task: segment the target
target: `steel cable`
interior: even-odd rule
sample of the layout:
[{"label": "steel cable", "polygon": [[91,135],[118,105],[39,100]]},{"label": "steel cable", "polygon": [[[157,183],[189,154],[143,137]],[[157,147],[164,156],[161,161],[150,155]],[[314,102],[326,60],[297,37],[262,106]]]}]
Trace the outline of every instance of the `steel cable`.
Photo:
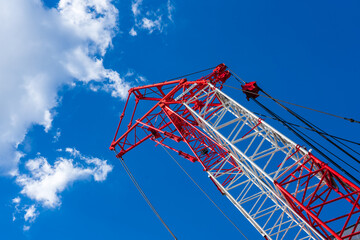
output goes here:
[{"label": "steel cable", "polygon": [[[301,132],[304,136],[304,133],[303,133],[297,129],[294,128],[289,125],[276,114],[262,104],[258,101],[255,99],[251,99],[255,102],[266,111],[270,114],[276,118],[278,118],[281,123],[291,131],[298,137],[314,149],[321,155],[334,165],[341,171],[349,177],[359,185],[360,185],[360,181],[351,174],[344,169],[338,164],[325,154],[319,149],[302,136],[300,134]],[[343,159],[337,158],[339,159],[344,163],[348,165],[347,163],[342,160]],[[309,138],[313,141],[315,141],[311,139],[312,138]]]},{"label": "steel cable", "polygon": [[[357,142],[343,138],[339,137],[326,133],[323,133],[326,135],[330,137],[334,138],[351,143],[360,146],[360,143],[358,142]],[[293,126],[305,129],[309,131],[319,132],[316,130],[314,130],[300,125],[289,122],[284,120],[284,122]],[[257,115],[265,118],[269,118],[274,120],[279,121],[279,120],[273,117],[262,114],[261,113],[253,112],[253,113]],[[360,154],[359,152],[358,154]]]},{"label": "steel cable", "polygon": [[[310,108],[304,107],[300,105],[294,104],[284,101],[276,99],[272,97],[261,89],[259,90],[265,94],[265,95],[260,94],[256,93],[256,95],[269,98],[274,101],[306,125],[313,131],[316,132],[347,155],[360,164],[360,161],[338,145],[336,144],[325,136],[326,135],[333,138],[335,141],[339,142],[354,152],[358,154],[358,152],[341,142],[333,136],[328,134],[317,126],[313,124],[279,102],[282,102],[311,110],[336,117],[347,120],[351,122],[360,122],[355,120],[342,117],[332,114]],[[297,129],[289,125],[292,125],[286,122],[273,112],[267,108],[255,99],[251,98],[255,102],[273,116],[291,131],[306,143],[313,148],[334,165],[349,177],[360,185],[360,181],[351,174],[344,169],[312,144],[302,136],[301,137],[300,133],[312,141],[344,163],[349,166],[354,170],[358,172],[358,170],[334,154],[328,150],[312,139],[308,136]],[[239,90],[243,92],[248,92],[241,89],[224,84],[224,86],[230,87]],[[236,80],[240,81],[236,78],[239,78],[234,76]],[[246,83],[243,79],[242,82]],[[314,129],[317,128],[318,130]]]},{"label": "steel cable", "polygon": [[173,160],[180,168],[190,179],[202,192],[212,203],[227,219],[237,230],[238,232],[242,234],[242,235],[245,239],[249,240],[244,234],[230,218],[224,213],[221,209],[211,198],[201,187],[190,175],[179,163],[170,153],[165,147],[161,145],[162,147],[165,151]]},{"label": "steel cable", "polygon": [[278,99],[276,99],[272,97],[265,95],[257,93],[254,93],[250,91],[243,90],[239,88],[224,84],[222,85],[228,87],[238,90],[239,90],[243,92],[246,92],[254,94],[254,95],[263,97],[267,98],[281,102],[291,105],[295,106],[309,110],[317,112],[331,116],[346,120],[352,122],[356,123],[360,123],[360,121],[355,120],[351,118],[348,118],[340,116],[330,113],[318,110],[300,105],[282,100]]},{"label": "steel cable", "polygon": [[[315,130],[315,128],[319,131],[321,131],[317,133],[326,140],[332,144],[344,153],[357,162],[360,163],[360,161],[344,149],[335,143],[323,134],[323,133],[327,133],[326,132],[318,127],[317,126],[298,114],[285,106],[279,102],[275,99],[270,96],[270,95],[260,88],[260,90],[275,102],[291,114],[310,128]],[[337,141],[336,138],[335,140]]]},{"label": "steel cable", "polygon": [[176,236],[174,234],[156,210],[144,192],[141,187],[138,183],[135,178],[132,174],[130,170],[127,166],[125,162],[122,158],[119,158],[119,160],[126,172],[134,184],[141,195],[147,203],[151,209],[161,222],[168,231],[172,236],[175,240],[177,240]]}]

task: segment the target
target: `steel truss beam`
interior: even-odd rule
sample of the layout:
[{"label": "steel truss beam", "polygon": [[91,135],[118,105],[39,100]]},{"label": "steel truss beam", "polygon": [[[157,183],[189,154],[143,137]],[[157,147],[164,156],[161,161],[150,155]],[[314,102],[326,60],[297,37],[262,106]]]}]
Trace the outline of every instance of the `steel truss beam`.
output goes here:
[{"label": "steel truss beam", "polygon": [[[117,157],[121,157],[127,152],[149,139],[170,149],[192,162],[198,161],[221,193],[226,196],[234,205],[266,239],[350,239],[360,235],[360,209],[359,205],[360,189],[303,148],[293,142],[225,94],[221,91],[222,85],[230,76],[224,65],[219,65],[212,73],[198,80],[189,82],[185,79],[131,89],[123,113],[120,118],[120,123],[110,149],[118,152]],[[131,95],[135,95],[135,107],[130,117],[130,122],[124,134],[117,139],[117,134]],[[155,101],[155,105],[147,112],[138,114],[137,108],[139,101]],[[181,145],[189,147],[190,152],[186,153]],[[134,122],[134,116],[141,116]]]}]

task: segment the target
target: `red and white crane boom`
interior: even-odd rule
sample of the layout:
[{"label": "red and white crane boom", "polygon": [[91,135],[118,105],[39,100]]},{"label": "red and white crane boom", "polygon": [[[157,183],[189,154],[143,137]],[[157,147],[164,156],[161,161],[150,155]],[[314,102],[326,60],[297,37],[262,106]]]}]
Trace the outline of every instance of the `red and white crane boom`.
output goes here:
[{"label": "red and white crane boom", "polygon": [[[151,140],[176,152],[181,156],[193,162],[199,162],[219,191],[229,199],[265,239],[357,239],[360,235],[360,204],[360,188],[303,148],[295,143],[221,91],[224,83],[231,75],[226,66],[221,63],[211,74],[193,81],[182,79],[129,89],[129,95],[110,149],[116,151],[118,159],[146,140]],[[130,123],[120,137],[119,131],[126,112]],[[139,104],[152,105],[145,113],[143,106],[139,109]],[[256,93],[256,86],[250,83],[247,87]],[[132,111],[128,109],[132,99],[136,100]]]}]

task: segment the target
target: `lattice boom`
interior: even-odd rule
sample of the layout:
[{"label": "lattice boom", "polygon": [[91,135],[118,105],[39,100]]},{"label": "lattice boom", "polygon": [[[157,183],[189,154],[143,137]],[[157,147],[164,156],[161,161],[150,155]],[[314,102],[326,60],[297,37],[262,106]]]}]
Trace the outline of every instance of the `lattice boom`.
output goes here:
[{"label": "lattice boom", "polygon": [[[176,152],[181,156],[193,162],[199,162],[219,191],[229,199],[234,205],[266,239],[360,239],[360,208],[359,204],[360,188],[348,180],[303,148],[293,142],[221,91],[222,85],[231,75],[224,64],[220,64],[211,74],[193,81],[183,79],[144,86],[130,89],[128,97],[114,138],[110,147],[120,158],[129,151],[149,139]],[[129,123],[124,133],[118,137],[119,130],[128,109],[129,99],[135,98],[134,110],[128,115]],[[139,102],[148,102],[149,110],[144,113],[144,107],[138,108]]]}]

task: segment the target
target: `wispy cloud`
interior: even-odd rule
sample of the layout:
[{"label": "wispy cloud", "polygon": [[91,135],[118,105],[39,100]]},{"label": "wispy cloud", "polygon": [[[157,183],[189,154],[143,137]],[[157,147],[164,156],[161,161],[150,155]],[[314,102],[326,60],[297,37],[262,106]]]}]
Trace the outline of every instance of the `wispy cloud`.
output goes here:
[{"label": "wispy cloud", "polygon": [[95,181],[104,181],[106,178],[108,173],[112,170],[112,166],[107,164],[106,160],[101,160],[97,158],[83,156],[79,152],[79,155],[72,155],[73,158],[83,160],[86,164],[75,163],[73,159],[60,157],[55,161],[53,165],[49,164],[46,158],[40,157],[27,161],[25,166],[29,174],[18,174],[16,177],[16,183],[22,187],[21,193],[31,199],[39,203],[44,207],[53,208],[61,205],[61,201],[59,195],[65,188],[75,181],[88,178],[92,175]]},{"label": "wispy cloud", "polygon": [[168,19],[173,22],[173,13],[175,9],[175,8],[172,2],[170,1],[172,0],[168,0],[167,5]]},{"label": "wispy cloud", "polygon": [[130,35],[133,36],[137,36],[137,33],[134,28],[135,27],[131,28],[131,30],[129,32]]},{"label": "wispy cloud", "polygon": [[24,217],[25,221],[30,222],[30,223],[34,221],[38,215],[39,214],[36,209],[35,206],[36,205],[31,205],[30,207],[25,210],[25,214]]},{"label": "wispy cloud", "polygon": [[24,225],[23,228],[24,231],[28,231],[30,228],[30,226]]},{"label": "wispy cloud", "polygon": [[116,76],[113,76],[111,81],[105,84],[101,83],[102,84],[94,83],[93,82],[92,88],[93,86],[94,90],[98,89],[97,90],[101,89],[102,90],[110,93],[114,97],[121,97],[122,93],[124,90],[122,83],[123,82],[142,83],[146,81],[145,77],[137,73],[133,70],[132,69],[128,69],[126,73],[121,76],[120,75],[116,73]]},{"label": "wispy cloud", "polygon": [[60,128],[57,128],[55,133],[53,137],[53,142],[57,142],[59,139],[61,135],[61,131]]},{"label": "wispy cloud", "polygon": [[55,208],[61,206],[61,193],[73,183],[76,181],[92,178],[97,182],[100,182],[106,180],[107,176],[112,170],[112,166],[108,164],[106,160],[102,160],[98,158],[85,156],[74,148],[66,148],[65,151],[61,150],[58,154],[68,154],[68,157],[58,157],[52,166],[46,158],[40,156],[34,159],[29,160],[25,163],[26,173],[23,174],[19,173],[16,177],[16,183],[22,188],[20,193],[35,202],[29,206],[19,207],[21,200],[19,196],[13,199],[12,201],[15,206],[15,212],[13,220],[16,220],[15,215],[24,212],[24,220],[27,227],[36,219],[40,212],[36,209],[36,205],[45,208]]},{"label": "wispy cloud", "polygon": [[15,198],[11,201],[15,204],[19,204],[21,200],[20,197],[17,197]]},{"label": "wispy cloud", "polygon": [[21,199],[19,196],[13,199],[12,200],[13,205],[14,203],[14,207],[15,211],[12,216],[12,220],[14,221],[16,220],[16,216],[15,215],[19,212],[19,208],[21,200]]},{"label": "wispy cloud", "polygon": [[167,4],[156,9],[149,9],[143,5],[143,0],[134,0],[132,3],[131,8],[134,18],[135,24],[128,33],[132,36],[137,36],[139,31],[146,31],[149,35],[156,31],[162,33],[167,26],[168,26],[169,22],[173,22],[173,15],[174,7],[173,3],[169,0],[167,2]]},{"label": "wispy cloud", "polygon": [[132,3],[131,8],[133,15],[136,16],[140,15],[141,12],[139,8],[143,1],[144,0],[134,0]]}]

